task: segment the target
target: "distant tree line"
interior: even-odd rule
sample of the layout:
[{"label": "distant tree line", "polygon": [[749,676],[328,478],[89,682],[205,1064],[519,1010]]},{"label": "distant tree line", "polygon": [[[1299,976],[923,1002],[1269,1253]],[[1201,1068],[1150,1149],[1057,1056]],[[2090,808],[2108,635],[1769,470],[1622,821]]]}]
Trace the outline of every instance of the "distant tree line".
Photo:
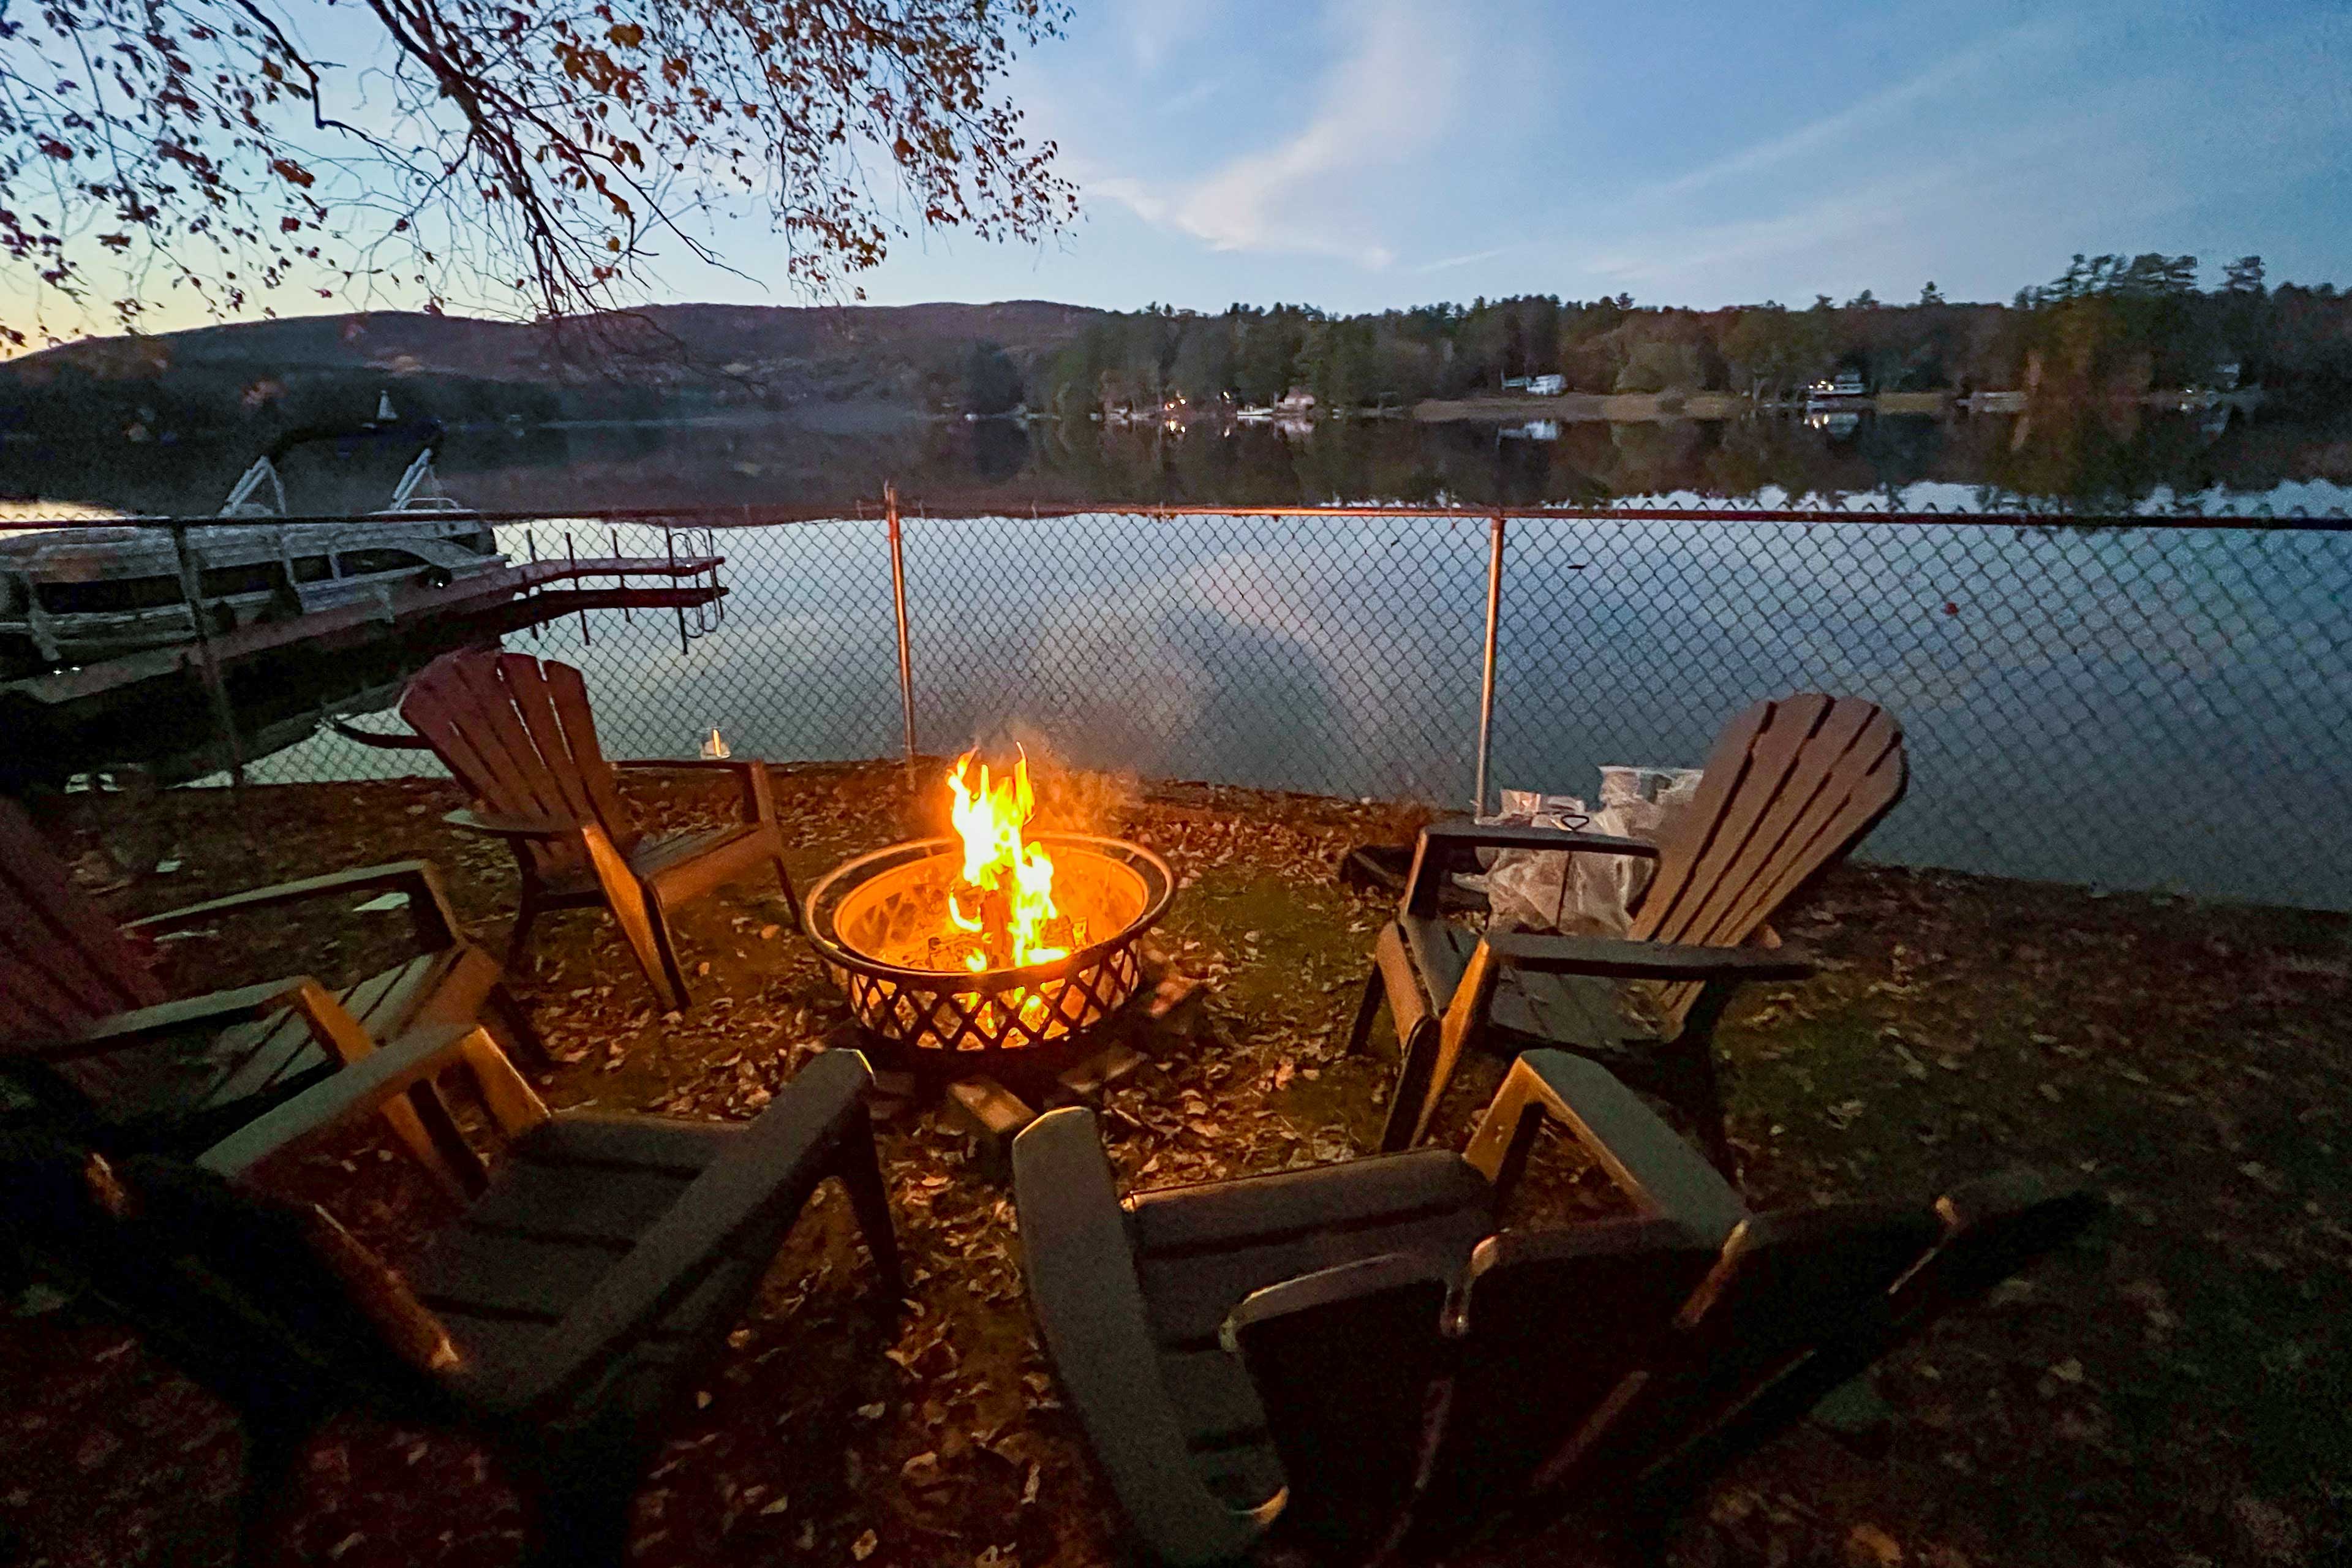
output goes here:
[{"label": "distant tree line", "polygon": [[[562,419],[648,419],[695,411],[656,387],[611,379],[568,385],[446,374],[393,374],[372,367],[309,368],[257,376],[250,366],[187,364],[129,374],[117,365],[65,360],[33,360],[0,374],[0,493],[37,487],[37,477],[18,471],[36,462],[25,443],[82,443],[127,437],[131,442],[227,439],[259,450],[287,430],[357,427],[374,417],[380,395],[389,391],[401,423],[438,422],[452,428],[517,421],[534,426]],[[683,400],[689,405],[711,401],[697,390]]]},{"label": "distant tree line", "polygon": [[1370,407],[1496,394],[1516,378],[1559,374],[1570,392],[1726,392],[1772,399],[1851,369],[1874,391],[2026,389],[2096,397],[2236,380],[2335,392],[2352,387],[2352,297],[2331,286],[2267,285],[2259,256],[2228,263],[2219,287],[2202,290],[2195,256],[2078,256],[2055,280],[2021,290],[2009,305],[1949,302],[1932,280],[1911,304],[1885,304],[1867,290],[1840,305],[1824,294],[1801,309],[1774,302],[1710,310],[1636,304],[1629,294],[1581,302],[1537,294],[1342,316],[1305,305],[1234,306],[1216,315],[1158,305],[1103,318],[1031,373],[1032,406],[1155,405],[1171,397],[1267,405],[1299,388],[1326,406]]}]

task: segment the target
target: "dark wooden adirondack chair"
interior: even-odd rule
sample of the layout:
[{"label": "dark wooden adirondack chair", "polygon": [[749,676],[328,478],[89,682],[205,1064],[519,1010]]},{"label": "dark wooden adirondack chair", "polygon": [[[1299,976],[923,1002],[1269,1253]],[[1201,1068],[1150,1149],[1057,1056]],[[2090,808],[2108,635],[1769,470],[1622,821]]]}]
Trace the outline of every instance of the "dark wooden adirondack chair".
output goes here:
[{"label": "dark wooden adirondack chair", "polygon": [[[599,745],[583,677],[573,667],[521,655],[468,649],[445,655],[411,680],[400,713],[484,809],[453,813],[453,825],[504,838],[515,856],[522,890],[506,960],[515,965],[536,918],[548,910],[606,906],[665,1007],[684,1008],[689,997],[670,931],[671,911],[756,868],[772,868],[797,925],[799,917],[766,769],[761,761],[605,761]],[[735,774],[742,792],[740,823],[718,828],[657,836],[642,833],[615,785],[615,768],[717,769]]]},{"label": "dark wooden adirondack chair", "polygon": [[[1935,1207],[1864,1205],[1750,1216],[1714,1169],[1602,1068],[1555,1050],[1522,1056],[1463,1154],[1425,1149],[1261,1178],[1118,1197],[1085,1112],[1054,1111],[1015,1141],[1016,1194],[1030,1293],[1063,1387],[1139,1538],[1163,1561],[1206,1563],[1285,1544],[1333,1563],[1435,1554],[1499,1522],[1534,1523],[1582,1500],[1621,1518],[1664,1517],[1682,1487],[1782,1429],[1905,1337],[2075,1234],[2096,1203],[2021,1176],[1965,1190]],[[1519,1180],[1532,1137],[1548,1119],[1589,1150],[1633,1200],[1634,1216],[1553,1230],[1492,1232],[1494,1205]],[[1198,1332],[1225,1304],[1214,1336]]]},{"label": "dark wooden adirondack chair", "polygon": [[[436,870],[428,862],[409,861],[357,868],[240,893],[118,926],[79,889],[16,804],[0,799],[0,1078],[111,1148],[197,1149],[390,1041],[422,1033],[442,1039],[489,1029],[540,1065],[545,1058],[527,1016],[504,988],[497,962],[465,939]],[[392,892],[404,892],[416,956],[340,991],[303,974],[175,1000],[165,995],[133,938],[189,929],[232,913]],[[454,1188],[478,1187],[479,1172],[428,1084],[383,1108],[386,1119],[414,1152]]]},{"label": "dark wooden adirondack chair", "polygon": [[[1465,1050],[1482,1046],[1507,1054],[1544,1045],[1593,1055],[1635,1088],[1657,1095],[1689,1116],[1717,1166],[1731,1169],[1711,1043],[1715,1026],[1739,984],[1806,977],[1811,967],[1751,943],[1767,938],[1768,921],[1846,853],[1898,802],[1907,780],[1900,729],[1890,715],[1865,700],[1802,694],[1755,704],[1726,727],[1706,763],[1696,799],[1669,838],[1657,846],[1589,833],[1451,823],[1425,828],[1418,843],[1399,916],[1381,932],[1349,1043],[1361,1049],[1383,1000],[1397,1024],[1401,1065],[1382,1147],[1404,1149],[1426,1135],[1433,1110]],[[1482,934],[1440,916],[1439,889],[1465,854],[1485,847],[1654,858],[1656,871],[1633,910],[1627,940],[1509,932]],[[1626,981],[1659,982],[1649,1028],[1631,1018],[1619,993]]]},{"label": "dark wooden adirondack chair", "polygon": [[[813,1189],[828,1175],[843,1182],[893,1305],[904,1288],[864,1102],[871,1074],[855,1051],[821,1054],[749,1125],[577,1113],[551,1117],[502,1057],[450,1045],[390,1046],[276,1110],[190,1163],[145,1154],[110,1162],[67,1141],[36,1133],[0,1136],[10,1237],[30,1258],[127,1319],[155,1350],[236,1408],[247,1428],[244,1561],[268,1560],[272,1511],[291,1480],[287,1467],[321,1421],[341,1410],[467,1431],[492,1445],[532,1507],[531,1563],[554,1566],[625,1563],[629,1507],[664,1414],[742,1312]],[[318,1210],[278,1204],[233,1181],[263,1157],[456,1066],[471,1070],[509,1147],[488,1190],[404,1277]]]},{"label": "dark wooden adirondack chair", "polygon": [[[1482,1244],[1468,1270],[1451,1331],[1459,1337],[1448,1417],[1412,1510],[1414,1540],[1433,1552],[1502,1514],[1528,1528],[1579,1504],[1601,1504],[1642,1534],[1654,1534],[1715,1469],[1782,1431],[1899,1344],[2081,1233],[2104,1207],[2091,1193],[2021,1171],[1966,1184],[1931,1205],[1867,1201],[1748,1216],[1714,1249],[1653,1219],[1554,1234],[1507,1234]],[[1513,1163],[1538,1117],[1574,1104],[1589,1091],[1560,1052],[1523,1056],[1470,1152],[1474,1162]]]},{"label": "dark wooden adirondack chair", "polygon": [[[1424,1149],[1240,1180],[1139,1193],[1121,1201],[1089,1112],[1073,1107],[1039,1117],[1013,1143],[1014,1190],[1029,1294],[1062,1385],[1138,1535],[1167,1562],[1216,1562],[1248,1550],[1281,1515],[1308,1542],[1361,1543],[1380,1537],[1394,1519],[1361,1498],[1416,1462],[1423,1389],[1411,1376],[1432,1351],[1392,1342],[1369,1364],[1352,1349],[1333,1352],[1318,1365],[1333,1372],[1346,1355],[1354,1375],[1301,1377],[1354,1403],[1339,1436],[1351,1457],[1339,1471],[1285,1475],[1257,1386],[1219,1340],[1235,1309],[1263,1288],[1323,1270],[1402,1258],[1362,1275],[1401,1293],[1350,1310],[1390,1324],[1418,1304],[1435,1306],[1488,1235],[1517,1171],[1499,1160],[1487,1171],[1451,1150]],[[1721,1177],[1678,1142],[1612,1134],[1621,1122],[1640,1132],[1657,1120],[1602,1070],[1582,1063],[1600,1081],[1579,1111],[1594,1148],[1641,1206],[1721,1241],[1746,1213]]]}]

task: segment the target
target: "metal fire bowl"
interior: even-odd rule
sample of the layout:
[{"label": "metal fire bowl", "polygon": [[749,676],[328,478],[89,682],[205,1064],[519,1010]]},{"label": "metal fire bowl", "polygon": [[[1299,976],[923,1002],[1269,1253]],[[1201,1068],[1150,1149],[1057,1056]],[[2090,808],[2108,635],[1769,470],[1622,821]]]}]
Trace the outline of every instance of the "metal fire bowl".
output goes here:
[{"label": "metal fire bowl", "polygon": [[[904,962],[945,924],[946,898],[960,879],[963,854],[960,840],[944,837],[900,843],[844,862],[810,888],[803,905],[807,933],[884,1062],[902,1069],[950,1075],[1057,1068],[1074,1057],[1083,1037],[1132,997],[1143,978],[1138,940],[1163,916],[1176,883],[1165,860],[1138,844],[1075,833],[1034,835],[1055,862],[1055,899],[1065,913],[1085,921],[1091,939],[1066,958],[1038,965],[977,972],[943,970]],[[1007,994],[1024,991],[1033,996],[1014,1003]]]}]

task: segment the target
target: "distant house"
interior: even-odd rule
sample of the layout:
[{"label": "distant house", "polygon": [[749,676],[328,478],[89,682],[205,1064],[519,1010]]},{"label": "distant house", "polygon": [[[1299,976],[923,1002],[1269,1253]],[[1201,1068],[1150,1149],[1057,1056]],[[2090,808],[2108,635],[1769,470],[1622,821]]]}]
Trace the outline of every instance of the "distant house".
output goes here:
[{"label": "distant house", "polygon": [[1530,378],[1527,376],[1506,377],[1502,383],[1503,390],[1528,390]]},{"label": "distant house", "polygon": [[1566,389],[1564,374],[1548,374],[1528,377],[1526,383],[1526,389],[1530,395],[1539,396],[1556,396],[1563,395]]},{"label": "distant house", "polygon": [[1868,395],[1868,388],[1860,372],[1852,368],[1839,370],[1834,377],[1816,381],[1807,390],[1808,405],[1817,405],[1832,402],[1862,398]]},{"label": "distant house", "polygon": [[1293,387],[1274,405],[1276,415],[1299,416],[1311,415],[1316,406],[1317,399],[1311,393],[1298,387]]}]

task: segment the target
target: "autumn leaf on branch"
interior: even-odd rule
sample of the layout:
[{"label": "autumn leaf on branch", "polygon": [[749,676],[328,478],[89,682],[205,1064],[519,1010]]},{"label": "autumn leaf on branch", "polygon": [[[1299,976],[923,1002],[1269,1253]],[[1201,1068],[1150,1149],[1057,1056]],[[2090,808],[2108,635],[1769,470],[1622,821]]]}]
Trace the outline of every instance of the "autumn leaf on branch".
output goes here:
[{"label": "autumn leaf on branch", "polygon": [[1000,90],[1015,50],[1058,35],[1067,12],[1058,0],[658,0],[624,15],[605,0],[363,0],[377,47],[373,57],[330,64],[304,42],[330,0],[54,0],[9,22],[0,79],[0,256],[37,264],[37,295],[128,324],[167,287],[191,289],[218,315],[289,282],[358,305],[392,302],[564,317],[623,304],[646,289],[655,262],[681,257],[728,267],[710,239],[714,214],[763,215],[782,242],[784,278],[803,293],[836,294],[881,260],[906,229],[878,184],[894,180],[922,223],[1021,243],[1050,237],[1076,216],[1076,193]]}]

